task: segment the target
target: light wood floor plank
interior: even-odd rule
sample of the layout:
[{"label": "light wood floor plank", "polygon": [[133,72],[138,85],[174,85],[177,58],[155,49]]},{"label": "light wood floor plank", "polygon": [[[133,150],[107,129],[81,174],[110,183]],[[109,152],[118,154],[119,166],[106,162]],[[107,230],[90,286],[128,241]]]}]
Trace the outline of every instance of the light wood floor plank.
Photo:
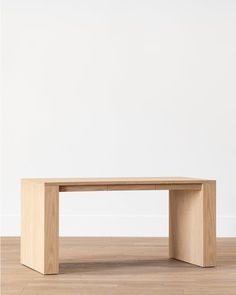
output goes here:
[{"label": "light wood floor plank", "polygon": [[2,294],[43,295],[53,294],[106,295],[116,294],[143,295],[197,295],[201,294],[208,295],[236,294],[236,238],[217,238],[217,266],[213,268],[202,268],[176,260],[168,260],[168,238],[88,238],[68,237],[60,238],[60,274],[44,276],[37,272],[25,267],[20,264],[20,239],[13,237],[3,237],[1,241],[1,266],[2,270],[1,283]]}]

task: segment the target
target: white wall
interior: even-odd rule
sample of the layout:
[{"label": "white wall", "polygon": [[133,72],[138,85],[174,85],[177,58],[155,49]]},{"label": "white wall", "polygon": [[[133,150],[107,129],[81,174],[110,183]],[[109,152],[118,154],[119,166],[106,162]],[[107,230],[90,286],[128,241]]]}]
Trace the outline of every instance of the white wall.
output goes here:
[{"label": "white wall", "polygon": [[[235,189],[236,141],[236,2],[228,0],[177,0],[162,1],[150,0],[77,0],[4,0],[3,5],[3,110],[3,166],[2,191],[3,207],[1,213],[4,223],[2,235],[20,235],[20,178],[31,177],[176,176],[202,177],[216,179],[218,184],[217,202],[218,236],[236,236],[236,193]],[[168,203],[167,192],[105,192],[87,193],[61,194],[61,221],[60,230],[62,235],[132,235],[136,236],[167,235],[167,211]]]}]

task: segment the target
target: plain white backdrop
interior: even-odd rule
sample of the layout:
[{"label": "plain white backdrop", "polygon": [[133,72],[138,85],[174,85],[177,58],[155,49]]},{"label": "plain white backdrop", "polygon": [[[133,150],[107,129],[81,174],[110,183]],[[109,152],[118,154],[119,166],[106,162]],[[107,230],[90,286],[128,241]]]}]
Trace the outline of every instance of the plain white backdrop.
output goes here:
[{"label": "plain white backdrop", "polygon": [[[2,5],[3,106],[2,127],[2,203],[1,218],[3,222],[1,235],[20,235],[20,178],[40,177],[101,177],[136,176],[184,176],[217,179],[217,236],[236,236],[236,2],[232,0],[170,0],[166,1],[142,0],[3,0]],[[168,235],[168,196],[166,192],[137,191],[132,192],[60,193],[60,235],[164,236]]]}]

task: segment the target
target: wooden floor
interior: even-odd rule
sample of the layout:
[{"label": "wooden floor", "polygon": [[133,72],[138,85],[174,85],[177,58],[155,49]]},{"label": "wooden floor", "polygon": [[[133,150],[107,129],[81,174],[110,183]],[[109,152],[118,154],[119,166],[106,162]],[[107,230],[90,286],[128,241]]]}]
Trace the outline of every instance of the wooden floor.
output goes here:
[{"label": "wooden floor", "polygon": [[195,295],[236,294],[236,238],[223,238],[217,240],[217,268],[202,268],[175,260],[168,260],[168,238],[76,238],[60,238],[60,274],[44,276],[26,267],[20,265],[19,238],[2,238],[1,245],[2,251],[1,260],[2,274],[1,278],[2,282],[1,288],[2,294],[44,295],[49,294],[93,295],[132,294],[152,295],[150,294],[173,295],[187,294]]}]

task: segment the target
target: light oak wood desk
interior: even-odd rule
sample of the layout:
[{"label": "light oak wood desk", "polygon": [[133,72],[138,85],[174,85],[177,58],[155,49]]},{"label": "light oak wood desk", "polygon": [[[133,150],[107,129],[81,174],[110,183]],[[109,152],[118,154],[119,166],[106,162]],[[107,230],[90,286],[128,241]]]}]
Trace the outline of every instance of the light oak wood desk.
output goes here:
[{"label": "light oak wood desk", "polygon": [[169,190],[169,257],[173,258],[204,267],[208,267],[215,266],[216,260],[216,181],[210,180],[177,177],[179,178],[169,177],[171,178],[87,178],[65,179],[22,179],[22,209],[21,238],[21,263],[43,274],[57,274],[59,271],[59,260],[58,256],[59,242],[59,192],[84,191],[104,191],[127,190]]}]

